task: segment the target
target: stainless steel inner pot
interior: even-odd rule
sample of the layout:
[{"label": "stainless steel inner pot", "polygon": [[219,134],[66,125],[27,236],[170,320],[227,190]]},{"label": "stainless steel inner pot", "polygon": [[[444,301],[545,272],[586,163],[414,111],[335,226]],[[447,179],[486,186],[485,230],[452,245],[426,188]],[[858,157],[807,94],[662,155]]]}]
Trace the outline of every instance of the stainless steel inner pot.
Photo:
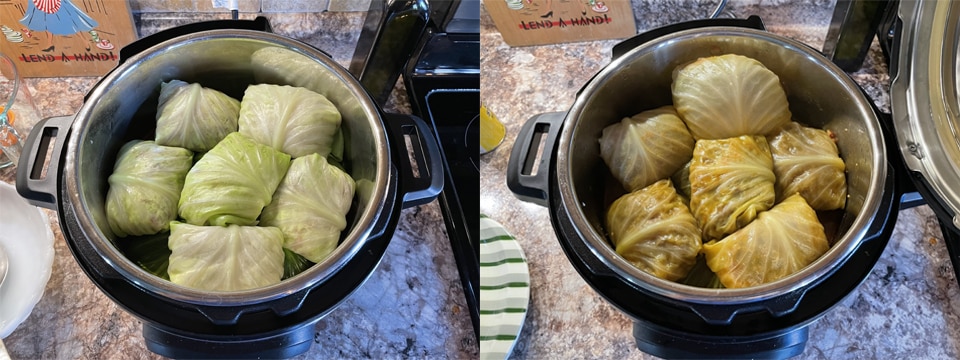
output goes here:
[{"label": "stainless steel inner pot", "polygon": [[[63,202],[74,208],[66,213],[78,224],[83,236],[74,235],[72,241],[87,241],[106,262],[131,282],[151,293],[176,300],[199,305],[240,306],[273,300],[316,285],[340,270],[380,225],[388,196],[391,173],[390,151],[378,108],[356,79],[326,54],[305,44],[271,33],[247,30],[209,30],[181,36],[159,44],[132,57],[106,76],[92,91],[73,122],[62,171]],[[117,151],[125,142],[135,138],[150,138],[156,123],[154,116],[161,82],[173,79],[200,83],[241,100],[246,85],[260,82],[307,87],[327,96],[341,112],[344,137],[344,166],[358,184],[347,227],[341,237],[341,243],[330,257],[296,276],[269,287],[233,292],[213,292],[196,290],[177,285],[148,273],[125,257],[116,246],[117,239],[106,222],[104,200]],[[296,74],[251,64],[251,54],[269,46],[296,52]]]},{"label": "stainless steel inner pot", "polygon": [[[578,234],[566,234],[582,238],[591,252],[607,266],[635,286],[681,302],[720,305],[745,304],[772,298],[814,285],[837,269],[857,248],[878,212],[887,166],[884,141],[877,116],[866,96],[849,77],[813,49],[799,42],[763,31],[737,27],[712,27],[671,33],[635,48],[612,62],[585,87],[566,116],[557,144],[556,171],[560,199],[551,199],[551,203],[570,218]],[[835,233],[826,233],[832,239],[829,251],[805,269],[789,277],[760,286],[742,289],[710,289],[694,287],[660,279],[638,269],[617,255],[604,234],[604,215],[608,206],[616,197],[610,187],[619,185],[608,177],[596,175],[610,173],[600,157],[598,140],[604,127],[642,111],[670,104],[672,72],[679,65],[704,57],[731,53],[747,56],[758,60],[779,76],[786,93],[795,120],[808,125],[831,130],[836,134],[838,147],[847,167],[848,199]]]}]

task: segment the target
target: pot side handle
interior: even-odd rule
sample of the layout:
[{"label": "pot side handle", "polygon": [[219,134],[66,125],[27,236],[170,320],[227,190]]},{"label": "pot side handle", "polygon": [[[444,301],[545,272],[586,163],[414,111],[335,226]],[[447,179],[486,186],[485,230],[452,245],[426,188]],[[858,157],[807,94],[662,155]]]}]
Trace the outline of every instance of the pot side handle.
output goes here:
[{"label": "pot side handle", "polygon": [[[60,164],[69,129],[73,122],[75,116],[64,116],[45,119],[36,124],[29,134],[21,154],[16,174],[16,188],[19,195],[33,205],[55,210],[57,209],[58,175],[61,168]],[[49,163],[45,162],[49,153]]]},{"label": "pot side handle", "polygon": [[[443,189],[443,165],[437,140],[429,126],[421,119],[412,115],[386,113],[384,116],[393,149],[399,154],[400,189],[402,196],[402,207],[406,208],[425,204],[434,200]],[[410,148],[406,147],[409,141]]]},{"label": "pot side handle", "polygon": [[[536,115],[527,120],[519,132],[515,143],[511,151],[506,174],[506,180],[508,187],[518,199],[547,207],[549,203],[548,199],[549,187],[549,169],[555,149],[556,142],[566,114],[563,111]],[[536,162],[538,153],[541,161]]]}]

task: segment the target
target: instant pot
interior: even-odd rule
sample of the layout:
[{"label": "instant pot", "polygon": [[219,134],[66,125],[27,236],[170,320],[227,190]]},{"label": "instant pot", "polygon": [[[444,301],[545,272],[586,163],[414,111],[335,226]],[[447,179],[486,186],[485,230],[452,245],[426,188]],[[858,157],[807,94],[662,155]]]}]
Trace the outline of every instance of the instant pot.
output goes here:
[{"label": "instant pot", "polygon": [[[433,201],[442,188],[442,173],[438,146],[425,122],[413,116],[384,113],[359,81],[326,54],[310,45],[272,33],[266,19],[211,21],[174,28],[144,38],[122,49],[120,63],[89,92],[76,116],[46,119],[35,126],[26,142],[16,180],[18,193],[33,204],[56,210],[65,239],[84,272],[111,299],[143,322],[143,335],[148,349],[160,355],[176,358],[290,357],[307,351],[314,340],[314,325],[362,284],[376,268],[394,232],[401,208]],[[307,87],[328,97],[341,112],[344,141],[344,166],[357,183],[357,192],[339,245],[330,257],[295,276],[268,287],[236,292],[212,292],[186,288],[154,276],[127,259],[117,246],[118,239],[107,226],[104,205],[107,183],[118,149],[130,139],[153,139],[157,101],[161,82],[173,79],[196,82],[240,99],[247,85],[260,82]],[[252,66],[251,53],[271,46],[289,51],[290,68],[277,69]],[[410,155],[405,139],[413,145]]]},{"label": "instant pot", "polygon": [[[655,29],[615,45],[611,62],[582,87],[569,111],[534,115],[522,127],[510,156],[506,183],[519,199],[547,206],[560,245],[575,269],[598,294],[634,320],[633,335],[640,350],[664,358],[787,358],[804,352],[809,326],[860,285],[872,269],[890,239],[899,209],[928,202],[941,218],[952,256],[959,244],[950,240],[960,223],[956,218],[960,205],[954,184],[959,183],[957,130],[957,55],[959,2],[905,2],[899,5],[898,20],[890,31],[897,43],[892,48],[892,114],[882,113],[859,86],[827,56],[803,43],[767,32],[759,18],[696,20]],[[670,87],[674,68],[697,58],[730,53],[758,59],[781,78],[795,120],[834,132],[847,168],[848,199],[845,208],[828,230],[831,246],[827,253],[800,272],[775,282],[744,289],[715,289],[697,288],[659,279],[638,269],[616,254],[605,235],[604,215],[611,201],[624,192],[599,157],[599,137],[604,127],[643,111],[672,103]],[[924,114],[931,106],[933,119]]]}]

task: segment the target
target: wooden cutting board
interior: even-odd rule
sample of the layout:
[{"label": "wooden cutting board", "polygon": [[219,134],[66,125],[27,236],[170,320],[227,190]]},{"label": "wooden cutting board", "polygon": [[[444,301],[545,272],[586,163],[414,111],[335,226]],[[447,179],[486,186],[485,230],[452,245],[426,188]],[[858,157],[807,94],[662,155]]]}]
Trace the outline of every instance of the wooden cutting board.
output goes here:
[{"label": "wooden cutting board", "polygon": [[14,61],[22,77],[101,76],[118,65],[119,49],[137,39],[137,35],[128,2],[124,0],[0,0],[0,51]]},{"label": "wooden cutting board", "polygon": [[625,38],[636,35],[636,26],[630,0],[610,0],[606,1],[586,0],[484,0],[484,5],[507,44],[511,46],[522,46]]}]

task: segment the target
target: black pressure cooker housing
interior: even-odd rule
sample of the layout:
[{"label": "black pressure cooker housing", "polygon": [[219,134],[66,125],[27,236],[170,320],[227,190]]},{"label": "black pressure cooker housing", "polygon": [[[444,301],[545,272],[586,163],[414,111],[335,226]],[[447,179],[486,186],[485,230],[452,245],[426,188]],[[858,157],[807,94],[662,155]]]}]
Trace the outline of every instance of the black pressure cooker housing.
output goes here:
[{"label": "black pressure cooker housing", "polygon": [[[647,45],[658,48],[657,61],[670,62],[669,49],[674,41],[696,41],[697,32],[741,28],[764,31],[762,21],[754,16],[747,19],[717,19],[692,21],[659,28],[627,40],[613,47],[614,61],[594,77],[577,93],[578,99],[571,111],[536,115],[524,124],[511,154],[507,175],[508,187],[522,200],[538,203],[549,208],[551,221],[561,246],[576,270],[598,294],[634,320],[634,335],[638,349],[659,357],[672,358],[784,358],[802,354],[808,337],[808,325],[819,318],[856,288],[871,271],[891,236],[903,193],[913,190],[911,183],[901,176],[902,160],[891,134],[889,115],[879,111],[859,86],[815,50],[791,41],[787,44],[817,59],[827,70],[852,86],[849,96],[862,98],[879,125],[874,142],[881,144],[874,152],[889,154],[880,166],[886,174],[870,193],[874,195],[875,211],[854,234],[847,257],[840,258],[816,276],[805,279],[802,286],[784,287],[785,291],[747,294],[739,299],[719,298],[714,304],[704,297],[688,297],[643,284],[634,277],[620,270],[586,239],[592,230],[577,224],[575,212],[596,212],[595,204],[586,203],[581,196],[577,205],[562,202],[564,187],[590,191],[595,195],[603,183],[571,184],[565,175],[558,172],[558,153],[567,152],[566,158],[584,157],[583,145],[576,151],[560,150],[560,142],[575,137],[564,132],[582,131],[584,121],[597,120],[598,116],[571,120],[571,113],[585,108],[584,92],[599,91],[601,85],[594,85],[598,77],[612,78],[629,76],[607,74],[612,66],[628,71],[635,64],[616,61],[637,47]],[[539,169],[550,169],[537,174],[529,174],[541,138],[544,143]],[[683,39],[662,37],[680,33]],[[638,94],[633,88],[622,93]]]},{"label": "black pressure cooker housing", "polygon": [[[304,286],[270,294],[260,294],[250,301],[237,296],[218,304],[214,295],[210,301],[165,296],[141,279],[131,277],[118,270],[117,260],[108,258],[87,239],[94,236],[77,221],[86,206],[72,202],[65,188],[64,166],[69,166],[67,143],[78,132],[73,117],[50,118],[37,125],[28,138],[17,175],[17,191],[35,205],[50,207],[55,205],[67,243],[84,272],[103,292],[120,306],[143,321],[143,333],[148,349],[163,356],[179,358],[283,358],[298,355],[308,350],[314,340],[314,325],[362,284],[376,268],[396,228],[401,208],[433,201],[442,187],[441,165],[438,147],[425,122],[413,116],[385,113],[371,100],[367,99],[367,109],[380,116],[382,126],[372,132],[384,131],[387,146],[379,151],[389,154],[389,176],[384,177],[383,205],[373,223],[353,226],[369,226],[352,255],[323,273],[323,279],[299,281]],[[134,42],[121,50],[119,70],[129,60],[144,52],[160,52],[164,43],[184,37],[218,31],[214,36],[228,36],[222,30],[271,34],[269,24],[264,17],[253,20],[225,20],[196,23],[169,29]],[[40,179],[48,144],[53,145],[48,178]],[[128,133],[149,133],[148,123],[130,123]],[[294,40],[277,37],[289,46],[322,51]],[[411,139],[415,164],[408,157],[404,137]],[[99,101],[90,97],[111,74],[107,74],[87,97],[84,102]],[[359,82],[350,77],[346,81],[359,89]],[[189,70],[202,74],[205,68]],[[420,169],[418,176],[413,170],[414,165]]]}]

